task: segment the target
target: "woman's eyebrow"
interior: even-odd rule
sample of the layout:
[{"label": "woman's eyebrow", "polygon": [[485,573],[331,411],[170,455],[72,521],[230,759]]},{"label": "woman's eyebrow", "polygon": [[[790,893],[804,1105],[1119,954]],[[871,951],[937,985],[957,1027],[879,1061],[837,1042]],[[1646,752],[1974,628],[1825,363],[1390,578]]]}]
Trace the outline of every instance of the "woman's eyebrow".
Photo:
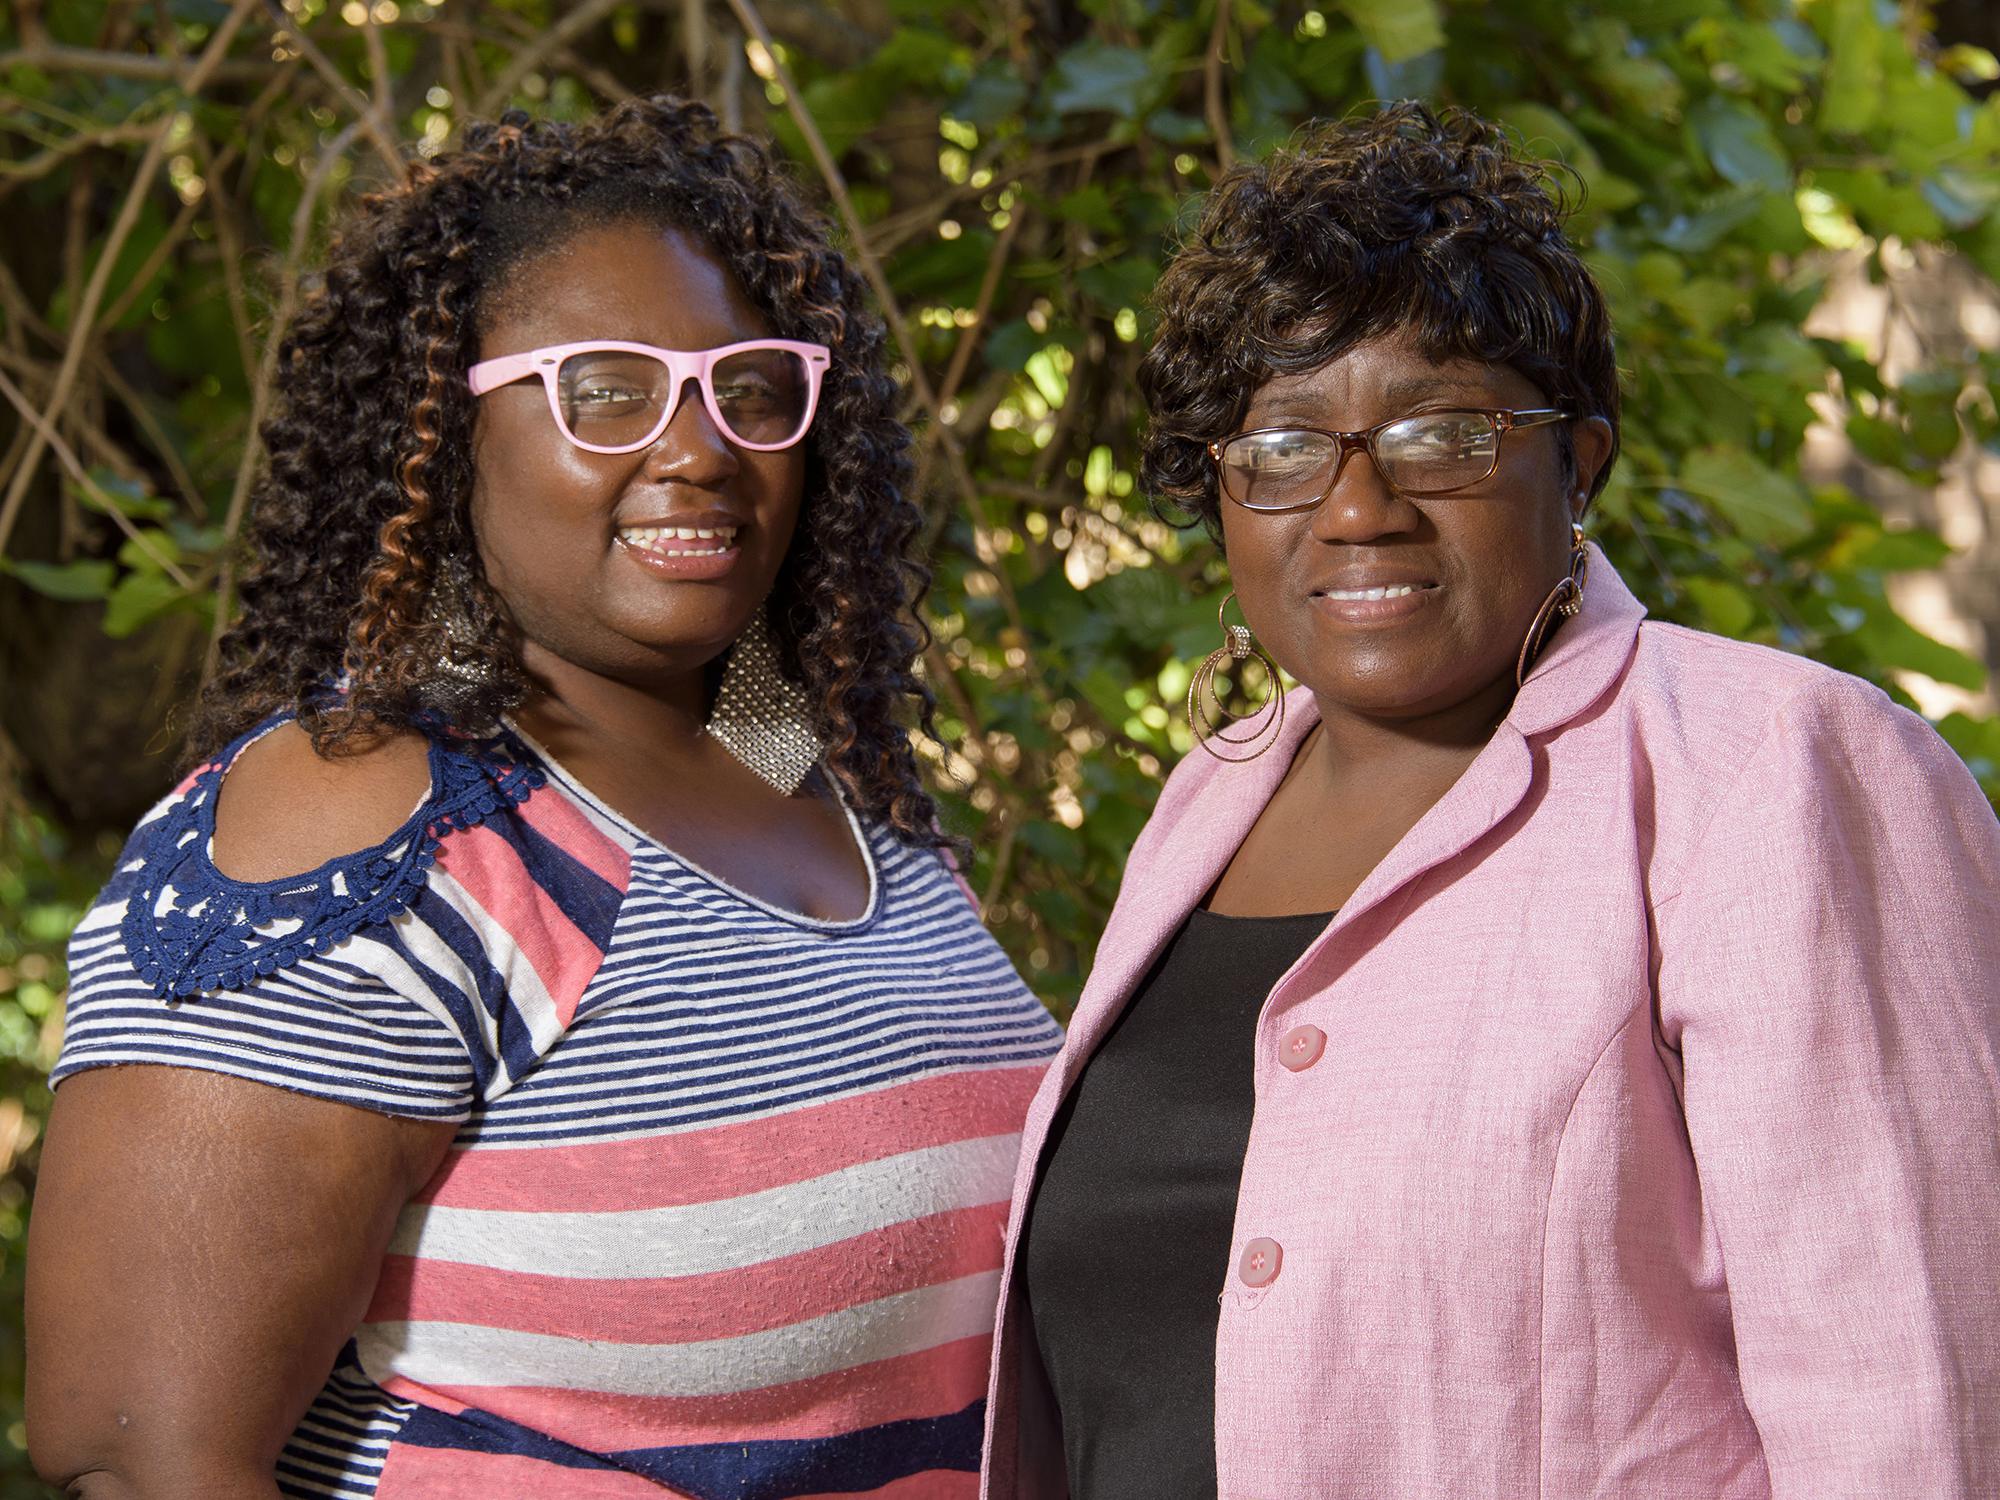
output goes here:
[{"label": "woman's eyebrow", "polygon": [[[1444,373],[1427,373],[1393,378],[1375,390],[1376,397],[1385,407],[1396,408],[1386,413],[1389,418],[1417,408],[1443,401],[1482,405],[1491,400],[1491,392],[1477,376],[1456,376]],[[1245,416],[1255,418],[1254,426],[1289,421],[1308,421],[1321,425],[1326,417],[1325,404],[1308,393],[1290,391],[1253,400]]]},{"label": "woman's eyebrow", "polygon": [[1487,399],[1488,393],[1484,383],[1476,378],[1439,373],[1409,376],[1387,382],[1378,392],[1385,402],[1420,404],[1439,399],[1459,401]]}]

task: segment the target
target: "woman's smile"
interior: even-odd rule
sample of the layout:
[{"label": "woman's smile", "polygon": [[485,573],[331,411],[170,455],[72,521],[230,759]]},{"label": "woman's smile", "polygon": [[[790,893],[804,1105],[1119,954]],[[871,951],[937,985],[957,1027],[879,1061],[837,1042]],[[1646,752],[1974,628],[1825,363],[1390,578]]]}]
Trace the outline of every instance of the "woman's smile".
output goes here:
[{"label": "woman's smile", "polygon": [[619,525],[614,544],[636,565],[659,578],[702,582],[726,576],[744,554],[737,538],[744,527],[739,521],[709,511],[664,517],[658,520]]},{"label": "woman's smile", "polygon": [[1428,609],[1435,601],[1441,586],[1431,580],[1377,583],[1347,583],[1316,588],[1308,596],[1311,606],[1321,617],[1349,625],[1373,625],[1397,623]]}]

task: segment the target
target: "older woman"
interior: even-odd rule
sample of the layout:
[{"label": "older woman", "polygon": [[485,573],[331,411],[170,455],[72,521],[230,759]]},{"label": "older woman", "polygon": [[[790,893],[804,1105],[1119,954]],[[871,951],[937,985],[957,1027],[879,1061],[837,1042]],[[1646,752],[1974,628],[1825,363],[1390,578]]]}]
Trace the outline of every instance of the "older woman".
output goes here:
[{"label": "older woman", "polygon": [[245,611],[195,733],[201,765],[140,827],[72,946],[73,987],[29,1259],[29,1431],[37,1467],[81,1496],[167,1497],[970,1495],[976,1466],[1004,1206],[1020,1119],[1057,1032],[980,924],[944,855],[904,726],[918,712],[903,433],[861,285],[764,147],[720,130],[705,107],[657,97],[576,126],[505,118],[361,205],[286,345]]},{"label": "older woman", "polygon": [[1029,1112],[991,1406],[989,1495],[996,1500],[1378,1500],[1385,1496],[1978,1497],[2000,1490],[2000,829],[1974,781],[1927,726],[1867,684],[1789,655],[1644,620],[1645,611],[1580,529],[1617,449],[1618,389],[1605,307],[1541,180],[1489,126],[1407,105],[1328,131],[1224,180],[1159,290],[1161,333],[1142,374],[1153,412],[1147,481],[1219,526],[1243,616],[1226,656],[1261,652],[1303,684],[1285,703],[1179,767],[1139,843],[1063,1052]]}]

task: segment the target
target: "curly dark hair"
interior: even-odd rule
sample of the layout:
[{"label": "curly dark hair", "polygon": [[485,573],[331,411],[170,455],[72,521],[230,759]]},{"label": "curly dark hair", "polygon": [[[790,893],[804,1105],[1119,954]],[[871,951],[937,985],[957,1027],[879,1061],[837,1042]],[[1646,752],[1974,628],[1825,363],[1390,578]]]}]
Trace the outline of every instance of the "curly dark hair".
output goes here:
[{"label": "curly dark hair", "polygon": [[[1147,491],[1219,533],[1220,496],[1206,444],[1239,429],[1255,390],[1273,376],[1314,370],[1369,339],[1406,329],[1430,360],[1463,358],[1509,366],[1535,384],[1552,404],[1610,422],[1616,457],[1619,389],[1608,311],[1601,291],[1562,229],[1571,201],[1544,166],[1518,157],[1501,129],[1464,110],[1441,111],[1404,100],[1365,117],[1312,125],[1264,162],[1240,165],[1219,179],[1155,290],[1158,336],[1140,366],[1139,384],[1150,411],[1140,475]],[[1575,465],[1569,430],[1558,427],[1564,464]],[[1609,460],[1594,478],[1593,501],[1610,475]]]},{"label": "curly dark hair", "polygon": [[[867,308],[863,285],[767,147],[722,129],[708,107],[665,95],[626,101],[586,124],[533,121],[519,110],[466,128],[460,150],[410,164],[406,182],[362,198],[336,238],[325,272],[281,342],[273,416],[262,430],[269,462],[254,499],[241,615],[223,640],[222,668],[206,691],[188,738],[201,756],[277,709],[294,709],[322,755],[357,749],[400,727],[475,735],[522,699],[527,686],[507,608],[481,576],[469,518],[474,402],[466,382],[483,322],[515,266],[586,229],[633,221],[694,233],[730,270],[779,336],[826,344],[833,353],[808,448],[801,524],[769,604],[785,663],[809,691],[830,774],[854,805],[915,845],[941,842],[904,725],[931,723],[932,696],[912,668],[925,640],[913,610],[930,577],[908,554],[921,517],[906,496],[909,434],[897,418],[881,323]],[[441,594],[462,622],[447,638]],[[457,674],[438,667],[449,649]]]}]

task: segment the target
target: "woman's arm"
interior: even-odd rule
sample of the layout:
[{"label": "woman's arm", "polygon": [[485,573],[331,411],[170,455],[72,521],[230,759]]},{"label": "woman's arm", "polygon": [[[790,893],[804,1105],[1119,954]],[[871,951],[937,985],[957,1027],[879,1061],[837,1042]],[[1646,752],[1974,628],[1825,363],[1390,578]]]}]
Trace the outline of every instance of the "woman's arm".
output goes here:
[{"label": "woman's arm", "polygon": [[171,1067],[101,1068],[68,1080],[59,1091],[43,1152],[31,1230],[27,1294],[27,1424],[32,1462],[45,1479],[91,1500],[228,1500],[275,1497],[274,1462],[364,1313],[400,1208],[433,1174],[455,1131],[450,1123],[398,1119],[225,1076]]},{"label": "woman's arm", "polygon": [[1744,1396],[1764,1442],[1774,1496],[1906,1495],[1955,1500],[2000,1494],[2000,826],[1970,775],[1930,729],[1858,681],[1821,679],[1776,710],[1761,744],[1717,804],[1678,890],[1657,908],[1662,1034],[1680,1051],[1688,1132],[1727,1280]]},{"label": "woman's arm", "polygon": [[[446,1121],[405,1119],[190,1066],[92,1067],[60,1084],[41,1164],[32,1221],[27,1296],[27,1420],[31,1457],[44,1477],[93,1500],[275,1496],[274,1461],[364,1313],[400,1208],[433,1174],[457,1127]],[[252,744],[226,774],[212,849],[225,877],[266,881],[299,873],[388,837],[408,816],[430,779],[423,741],[404,735],[340,760],[321,760],[296,724],[285,724]],[[321,1033],[264,1042],[267,1059],[339,1075]],[[199,1017],[202,995],[149,1018]],[[177,1039],[164,1032],[157,1056],[172,1058]],[[136,1020],[127,1024],[135,1041],[152,1033]]]}]

